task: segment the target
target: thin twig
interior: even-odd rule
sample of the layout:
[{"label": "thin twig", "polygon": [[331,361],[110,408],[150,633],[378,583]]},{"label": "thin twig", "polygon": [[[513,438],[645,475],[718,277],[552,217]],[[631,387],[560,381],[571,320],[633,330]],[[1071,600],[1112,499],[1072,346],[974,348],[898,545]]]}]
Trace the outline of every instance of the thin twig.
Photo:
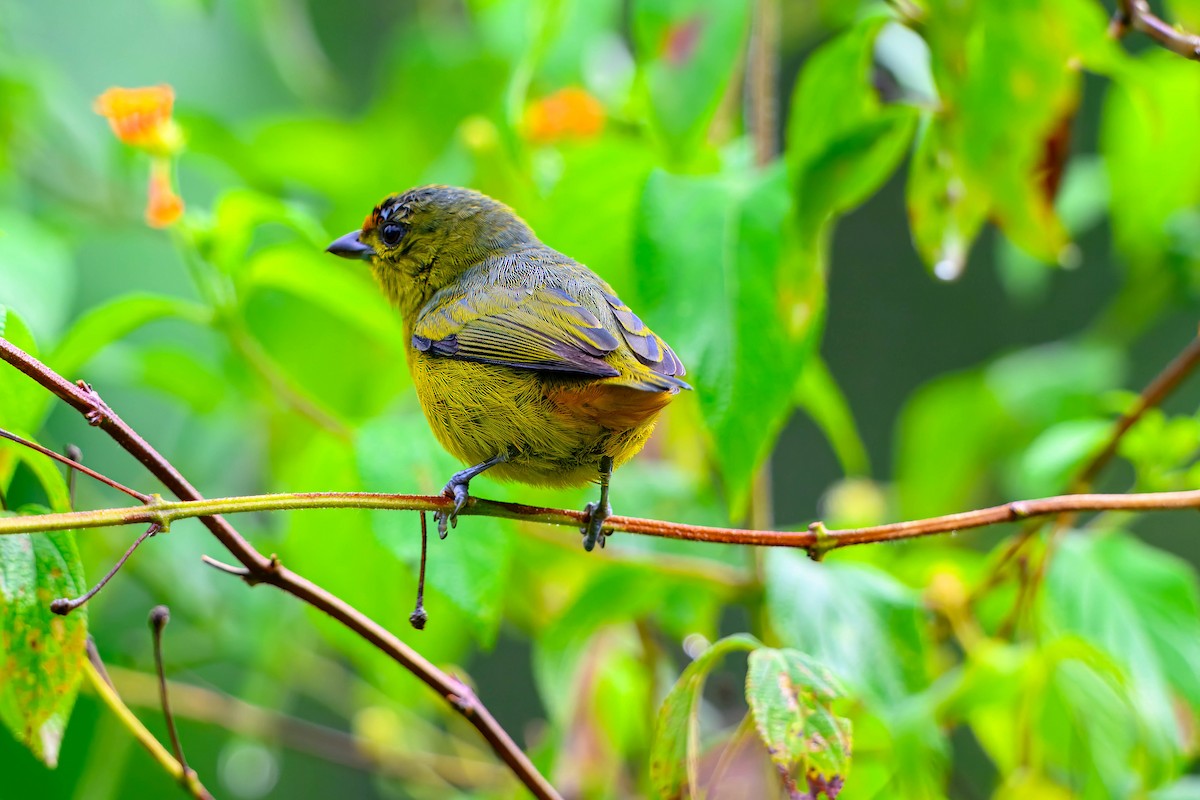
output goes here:
[{"label": "thin twig", "polygon": [[[74,467],[74,463],[67,466],[67,476],[69,505],[72,510],[77,509],[76,500],[76,488],[78,471]],[[73,444],[68,444],[65,449],[65,454],[68,459],[77,464],[82,464],[83,455],[81,449]]]},{"label": "thin twig", "polygon": [[[332,617],[402,666],[439,694],[470,723],[475,727],[514,774],[538,800],[555,800],[561,797],[474,694],[464,699],[460,682],[439,669],[393,634],[343,600],[259,552],[220,516],[205,516],[201,521],[217,539],[248,571],[247,580],[271,584]],[[86,383],[73,384],[4,338],[0,337],[0,359],[10,364],[83,414],[89,423],[99,427],[139,461],[176,496],[184,500],[199,501],[202,497],[177,469],[113,412]]]},{"label": "thin twig", "polygon": [[148,538],[152,536],[160,530],[158,523],[151,523],[147,528],[133,543],[102,579],[83,595],[75,599],[65,598],[57,598],[51,602],[50,609],[53,613],[64,616],[85,604],[103,588],[116,574],[127,561],[136,549]]},{"label": "thin twig", "polygon": [[778,122],[778,86],[780,11],[777,0],[755,0],[748,48],[745,93],[746,123],[753,137],[755,149],[755,164],[765,167],[778,156],[777,126]]},{"label": "thin twig", "polygon": [[213,800],[212,796],[200,781],[194,770],[187,769],[174,757],[165,748],[122,701],[106,677],[97,667],[100,658],[92,645],[89,651],[89,660],[84,662],[84,674],[91,689],[164,770],[174,778],[195,800]]},{"label": "thin twig", "polygon": [[175,758],[182,766],[185,772],[189,771],[170,705],[162,653],[162,638],[163,632],[170,619],[170,612],[166,605],[156,605],[149,614],[149,622],[152,634],[154,658],[159,687],[160,702]]},{"label": "thin twig", "polygon": [[[1200,363],[1200,336],[1197,336],[1147,384],[1132,407],[1116,421],[1103,447],[1084,466],[1071,484],[1073,492],[1085,492],[1101,471],[1114,457],[1125,434],[1151,409],[1162,403]],[[994,563],[989,572],[972,593],[972,602],[1000,583],[1003,572],[1040,529],[1039,523],[1026,526],[1014,537],[1001,555]],[[1043,563],[1032,573],[1035,584],[1039,583],[1045,571],[1044,558]],[[1069,517],[1063,516],[1055,529],[1056,533],[1066,527]],[[1024,590],[1017,600],[1025,596]]]},{"label": "thin twig", "polygon": [[[124,493],[143,503],[148,503],[152,501],[152,497],[125,486],[114,480],[85,466],[74,459],[60,454],[39,444],[25,439],[0,427],[0,437],[21,445],[66,465],[69,469],[79,471],[100,482]],[[70,495],[73,504],[74,491],[73,482],[70,489]]]},{"label": "thin twig", "polygon": [[100,657],[93,638],[89,633],[86,642],[86,654],[89,661],[101,679],[109,686],[115,689],[114,685],[103,662]]},{"label": "thin twig", "polygon": [[1200,36],[1182,30],[1168,23],[1153,13],[1147,0],[1118,0],[1116,12],[1110,24],[1109,31],[1114,38],[1120,38],[1131,28],[1143,33],[1168,50],[1191,60],[1200,60]]},{"label": "thin twig", "polygon": [[[746,73],[744,91],[744,114],[746,127],[752,136],[756,165],[765,168],[778,157],[778,138],[777,134],[780,12],[778,0],[752,0],[753,11],[746,57]],[[746,522],[753,528],[769,528],[774,526],[774,495],[771,474],[771,465],[769,457],[753,474]],[[755,554],[755,575],[760,581],[762,576],[761,554]]]},{"label": "thin twig", "polygon": [[244,567],[239,567],[227,564],[205,554],[201,556],[202,562],[222,572],[245,579],[250,577],[250,571]]},{"label": "thin twig", "polygon": [[1148,410],[1157,406],[1200,364],[1200,336],[1196,337],[1145,387],[1132,408],[1118,419],[1103,449],[1085,465],[1073,484],[1081,490],[1089,487],[1103,468],[1116,453],[1121,440],[1125,434]]},{"label": "thin twig", "polygon": [[415,607],[409,619],[411,625],[418,630],[423,630],[428,620],[428,615],[423,605],[428,542],[427,518],[425,512],[420,512],[421,547],[418,583]]}]

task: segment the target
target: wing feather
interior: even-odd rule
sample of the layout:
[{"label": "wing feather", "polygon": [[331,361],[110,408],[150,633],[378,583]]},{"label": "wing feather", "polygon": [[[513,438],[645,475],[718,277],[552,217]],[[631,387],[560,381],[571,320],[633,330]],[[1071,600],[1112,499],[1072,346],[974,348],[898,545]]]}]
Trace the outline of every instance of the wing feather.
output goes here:
[{"label": "wing feather", "polygon": [[580,281],[552,282],[548,273],[541,272],[542,285],[536,285],[536,274],[511,275],[515,282],[479,281],[473,285],[467,280],[437,292],[418,314],[412,338],[414,348],[434,355],[530,369],[607,378],[623,378],[619,383],[641,390],[670,391],[691,387],[679,378],[685,369],[671,349],[626,305],[603,284],[599,287]]}]

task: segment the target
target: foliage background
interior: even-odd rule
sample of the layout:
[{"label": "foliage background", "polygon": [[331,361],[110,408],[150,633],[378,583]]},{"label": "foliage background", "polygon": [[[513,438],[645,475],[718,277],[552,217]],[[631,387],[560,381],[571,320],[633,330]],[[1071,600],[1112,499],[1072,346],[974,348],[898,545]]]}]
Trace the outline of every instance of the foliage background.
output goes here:
[{"label": "foliage background", "polygon": [[[314,489],[436,492],[455,465],[431,439],[407,382],[400,325],[362,272],[321,252],[387,193],[429,181],[469,184],[511,203],[548,243],[595,267],[680,353],[698,390],[674,403],[648,452],[616,475],[613,498],[619,513],[698,523],[866,524],[1060,492],[1142,385],[1195,334],[1200,185],[1194,142],[1200,67],[1135,39],[1116,45],[1104,34],[1109,9],[1088,1],[913,3],[908,27],[886,5],[780,3],[779,129],[785,159],[759,169],[743,122],[742,63],[752,6],[738,2],[517,0],[336,4],[296,0],[119,2],[60,6],[0,1],[0,294],[9,339],[36,344],[50,365],[89,382],[206,495]],[[1019,582],[1010,579],[968,606],[1009,529],[835,553],[821,566],[795,555],[616,536],[604,552],[585,556],[570,532],[471,518],[431,551],[430,628],[409,632],[417,538],[412,515],[341,511],[237,519],[253,540],[461,673],[563,792],[591,796],[646,796],[653,721],[663,696],[704,642],[741,631],[812,654],[846,682],[856,748],[845,797],[1200,797],[1193,768],[1199,628],[1192,517],[1100,517],[1029,557],[1053,553],[1041,591],[1007,626]],[[222,714],[223,726],[183,717],[185,752],[209,787],[228,797],[506,795],[511,783],[474,764],[491,761],[481,742],[428,691],[373,650],[275,591],[248,589],[198,563],[214,543],[192,522],[152,541],[89,607],[88,626],[108,664],[149,672],[148,607],[168,603],[167,665],[172,678],[354,734],[400,774],[389,778],[331,762]],[[0,738],[0,797],[160,797],[176,790],[86,691],[76,703],[54,772],[10,738]],[[188,146],[176,165],[188,216],[168,232],[143,224],[146,158],[117,143],[90,104],[109,85],[172,84]],[[1195,487],[1197,389],[1186,387],[1132,432],[1102,486],[1115,490]],[[24,430],[52,448],[78,442],[90,466],[151,492],[143,471],[67,409],[15,403],[17,376],[0,371],[0,426]],[[744,663],[731,655],[710,679],[702,718],[705,741],[720,744],[742,717]],[[546,96],[579,85],[603,105],[602,133],[574,106],[562,131],[538,126]],[[47,501],[37,476],[0,445],[0,481],[12,506]],[[88,577],[99,575],[126,547],[130,530],[85,533],[77,539]],[[552,493],[483,480],[472,486],[482,496],[581,508],[591,491]],[[1045,145],[1070,117],[1069,156],[1053,213],[1041,170]],[[71,338],[88,312],[132,294],[152,296],[92,319],[89,337]],[[109,507],[121,499],[81,482],[78,507]],[[1175,0],[1168,15],[1196,28],[1200,6]],[[765,758],[743,757],[733,774],[763,778]],[[429,769],[433,753],[452,763],[453,782]],[[753,476],[768,454],[772,500]],[[153,703],[141,716],[161,734]]]}]

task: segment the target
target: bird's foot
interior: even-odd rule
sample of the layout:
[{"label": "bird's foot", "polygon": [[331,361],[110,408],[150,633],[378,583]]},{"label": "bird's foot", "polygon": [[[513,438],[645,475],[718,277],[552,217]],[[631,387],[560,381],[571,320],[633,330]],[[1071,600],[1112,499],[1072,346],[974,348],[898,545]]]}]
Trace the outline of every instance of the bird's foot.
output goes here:
[{"label": "bird's foot", "polygon": [[603,530],[604,522],[613,515],[611,506],[607,503],[589,502],[584,509],[585,523],[580,532],[583,537],[583,548],[589,552],[593,550],[598,541],[601,549],[605,548],[605,543],[608,533]]},{"label": "bird's foot", "polygon": [[454,506],[450,511],[435,511],[439,537],[443,539],[447,537],[448,527],[456,527],[457,515],[464,509],[469,497],[469,482],[473,478],[494,466],[508,461],[516,451],[511,448],[485,461],[455,473],[450,479],[442,491],[443,495],[454,500]]},{"label": "bird's foot", "polygon": [[443,489],[442,494],[454,500],[454,507],[448,511],[436,511],[434,515],[437,525],[438,534],[440,539],[445,539],[448,533],[448,528],[456,527],[458,514],[465,506],[469,497],[469,479],[463,481],[456,473]]}]

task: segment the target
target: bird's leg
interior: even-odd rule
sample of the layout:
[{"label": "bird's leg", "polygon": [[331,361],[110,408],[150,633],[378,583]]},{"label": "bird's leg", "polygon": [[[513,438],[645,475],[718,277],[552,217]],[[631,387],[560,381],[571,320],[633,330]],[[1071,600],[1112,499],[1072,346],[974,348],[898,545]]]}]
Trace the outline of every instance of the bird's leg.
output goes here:
[{"label": "bird's leg", "polygon": [[457,515],[464,507],[469,496],[469,484],[470,480],[492,467],[508,461],[510,457],[510,451],[505,451],[485,461],[458,472],[453,475],[443,489],[442,494],[455,500],[454,506],[449,512],[437,511],[434,516],[437,522],[439,538],[445,539],[448,532],[447,528],[456,526]]},{"label": "bird's leg", "polygon": [[600,495],[599,501],[594,503],[588,503],[584,510],[585,518],[585,525],[580,531],[583,536],[583,544],[585,551],[591,551],[598,540],[602,549],[605,545],[606,534],[602,530],[604,522],[612,515],[612,508],[608,501],[609,485],[613,467],[613,459],[607,455],[601,457],[599,469]]}]

